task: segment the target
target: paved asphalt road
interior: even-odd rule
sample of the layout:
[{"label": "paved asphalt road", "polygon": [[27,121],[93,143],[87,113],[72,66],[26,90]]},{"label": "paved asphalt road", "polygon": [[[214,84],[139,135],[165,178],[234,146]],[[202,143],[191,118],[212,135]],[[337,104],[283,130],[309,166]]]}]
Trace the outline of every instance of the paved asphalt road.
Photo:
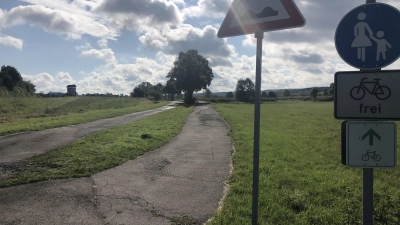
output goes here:
[{"label": "paved asphalt road", "polygon": [[141,119],[147,116],[155,114],[175,107],[178,102],[171,102],[169,105],[154,109],[130,114],[106,119],[98,120],[90,122],[74,125],[38,131],[24,132],[0,137],[0,163],[6,163],[26,159],[35,155],[44,153],[51,150],[67,145],[76,139],[98,131],[112,127],[122,125],[137,120]]},{"label": "paved asphalt road", "polygon": [[168,144],[162,147],[112,169],[104,171],[87,178],[56,180],[0,189],[0,225],[23,224],[53,225],[62,224],[113,224],[156,225],[171,224],[175,221],[185,221],[194,224],[202,224],[215,213],[222,198],[226,180],[229,175],[231,155],[233,151],[230,138],[227,136],[228,128],[216,111],[209,104],[195,107],[194,112],[189,115],[181,133]]}]

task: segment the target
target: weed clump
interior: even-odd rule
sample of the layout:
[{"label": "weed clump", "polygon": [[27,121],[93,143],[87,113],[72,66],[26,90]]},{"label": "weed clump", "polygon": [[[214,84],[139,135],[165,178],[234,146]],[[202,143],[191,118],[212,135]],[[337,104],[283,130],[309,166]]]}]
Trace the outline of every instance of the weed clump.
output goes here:
[{"label": "weed clump", "polygon": [[142,135],[141,133],[141,138],[144,139],[152,138],[152,135],[151,134],[143,133]]}]

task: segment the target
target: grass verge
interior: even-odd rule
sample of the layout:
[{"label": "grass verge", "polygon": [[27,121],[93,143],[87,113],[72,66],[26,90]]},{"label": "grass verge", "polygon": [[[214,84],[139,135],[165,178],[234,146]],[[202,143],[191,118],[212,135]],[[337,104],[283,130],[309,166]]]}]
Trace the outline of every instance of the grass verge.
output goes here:
[{"label": "grass verge", "polygon": [[34,131],[86,122],[123,115],[136,112],[157,108],[168,104],[169,102],[165,101],[157,102],[150,101],[146,99],[124,98],[89,97],[67,98],[24,98],[0,98],[0,136],[23,131]]},{"label": "grass verge", "polygon": [[[24,161],[18,162],[13,165],[4,165],[4,167],[13,167],[14,171],[18,171],[13,177],[0,181],[0,187],[5,187],[14,185],[23,184],[46,180],[65,178],[89,176],[98,172],[114,167],[154,149],[162,146],[168,142],[175,136],[179,134],[188,114],[192,111],[193,107],[183,106],[179,106],[174,108],[122,126],[112,128],[81,138],[66,146],[44,154],[36,156]],[[142,134],[149,134],[144,136],[152,138],[142,138]]]},{"label": "grass verge", "polygon": [[[259,207],[259,224],[283,225],[290,224],[308,225],[313,224],[341,225],[346,224],[361,224],[362,212],[362,170],[349,168],[341,164],[340,125],[341,121],[335,120],[333,116],[333,103],[289,101],[271,103],[262,103],[261,109],[260,160]],[[222,209],[209,224],[213,225],[220,224],[240,225],[251,224],[252,210],[253,125],[254,105],[250,104],[212,104],[229,124],[232,130],[231,134],[236,150],[233,160],[233,174],[229,180],[230,188]],[[400,182],[400,171],[396,169],[374,169],[374,224],[391,225],[400,224],[400,190],[397,186]]]}]

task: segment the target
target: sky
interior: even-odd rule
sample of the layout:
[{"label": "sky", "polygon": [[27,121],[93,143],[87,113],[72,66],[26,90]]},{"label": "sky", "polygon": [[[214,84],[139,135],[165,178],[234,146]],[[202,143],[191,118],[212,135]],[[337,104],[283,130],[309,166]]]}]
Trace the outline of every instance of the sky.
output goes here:
[{"label": "sky", "polygon": [[[245,78],[255,80],[256,54],[256,40],[252,34],[219,39],[216,34],[233,1],[230,0],[0,0],[0,64],[14,66],[21,74],[25,80],[30,80],[36,87],[37,92],[66,92],[66,85],[76,84],[78,94],[95,93],[108,93],[128,95],[140,83],[145,82],[166,84],[167,75],[179,53],[195,48],[208,60],[213,72],[214,78],[209,88],[213,92],[234,91],[238,79]],[[303,88],[318,86],[328,86],[334,82],[334,73],[338,71],[358,71],[346,64],[339,56],[335,48],[334,38],[336,28],[341,20],[349,11],[365,2],[365,0],[294,0],[306,21],[304,27],[268,32],[264,34],[262,59],[262,90],[271,89],[280,89]],[[381,2],[400,8],[400,0],[386,0]],[[400,63],[397,61],[384,69],[395,69],[400,67]]]}]

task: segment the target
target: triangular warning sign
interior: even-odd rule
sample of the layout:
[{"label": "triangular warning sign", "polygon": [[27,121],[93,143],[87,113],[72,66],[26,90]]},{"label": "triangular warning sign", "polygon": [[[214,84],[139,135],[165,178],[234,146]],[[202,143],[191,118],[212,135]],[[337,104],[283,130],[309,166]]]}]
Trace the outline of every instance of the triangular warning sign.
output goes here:
[{"label": "triangular warning sign", "polygon": [[217,34],[219,38],[249,34],[253,34],[256,30],[265,31],[272,31],[303,26],[305,24],[305,20],[295,4],[292,0],[234,0]]}]

